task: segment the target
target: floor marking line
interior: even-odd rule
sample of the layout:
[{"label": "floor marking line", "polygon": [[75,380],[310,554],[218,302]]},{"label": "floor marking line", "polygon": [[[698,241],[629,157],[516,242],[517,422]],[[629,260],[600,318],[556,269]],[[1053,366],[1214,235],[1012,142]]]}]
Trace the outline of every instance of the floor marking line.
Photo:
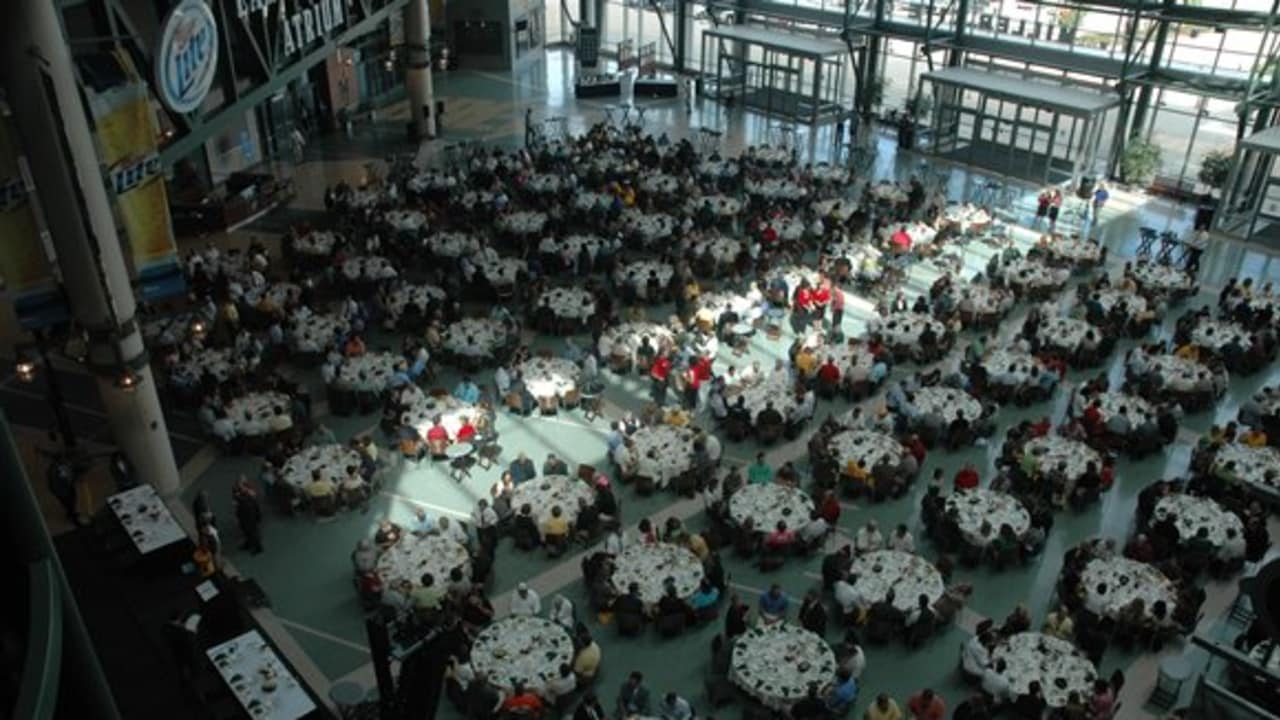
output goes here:
[{"label": "floor marking line", "polygon": [[331,634],[321,630],[304,625],[277,615],[276,618],[279,623],[285,627],[299,631],[346,647],[355,650],[366,653],[370,652],[369,648],[365,646]]},{"label": "floor marking line", "polygon": [[420,507],[438,512],[461,520],[470,521],[470,515],[452,508],[431,503],[420,500],[388,490],[381,490],[378,494],[392,498]]}]

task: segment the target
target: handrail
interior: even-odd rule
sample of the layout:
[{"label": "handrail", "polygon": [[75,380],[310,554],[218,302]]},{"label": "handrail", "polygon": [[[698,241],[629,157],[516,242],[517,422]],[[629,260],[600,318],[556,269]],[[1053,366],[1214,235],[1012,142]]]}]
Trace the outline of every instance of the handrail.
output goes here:
[{"label": "handrail", "polygon": [[28,564],[29,597],[27,645],[20,686],[11,717],[35,720],[50,720],[56,711],[61,677],[63,633],[63,619],[57,570],[50,558],[44,559]]}]

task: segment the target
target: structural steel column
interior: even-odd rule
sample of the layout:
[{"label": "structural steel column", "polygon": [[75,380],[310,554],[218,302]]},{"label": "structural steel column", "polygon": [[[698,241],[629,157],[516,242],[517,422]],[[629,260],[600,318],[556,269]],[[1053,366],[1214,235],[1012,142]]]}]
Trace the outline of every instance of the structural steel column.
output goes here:
[{"label": "structural steel column", "polygon": [[437,130],[430,51],[430,25],[428,0],[410,0],[405,9],[406,83],[409,100],[412,134],[417,139],[434,139]]},{"label": "structural steel column", "polygon": [[[1153,91],[1153,86],[1145,82],[1141,87],[1132,109],[1129,138],[1138,138],[1145,123],[1147,112],[1150,108]],[[1152,52],[1148,67],[1153,72],[1159,69],[1168,37],[1169,29],[1169,21],[1161,17],[1153,21],[1157,23],[1155,33],[1152,39]],[[1171,7],[1176,4],[1175,0],[1164,0],[1165,7]]]},{"label": "structural steel column", "polygon": [[[90,335],[88,364],[96,373],[98,387],[116,443],[136,467],[141,480],[153,484],[162,495],[172,495],[179,489],[179,477],[158,396],[135,315],[135,302],[105,183],[55,2],[23,2],[11,4],[0,47],[0,79],[8,94],[15,121],[52,240],[73,316]],[[125,367],[132,369],[139,381],[134,388],[122,389],[115,382]]]}]

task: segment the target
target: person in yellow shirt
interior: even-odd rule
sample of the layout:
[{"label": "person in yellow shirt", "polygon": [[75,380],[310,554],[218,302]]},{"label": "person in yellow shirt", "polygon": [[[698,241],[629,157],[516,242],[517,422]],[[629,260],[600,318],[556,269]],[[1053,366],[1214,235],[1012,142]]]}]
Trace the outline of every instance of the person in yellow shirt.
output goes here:
[{"label": "person in yellow shirt", "polygon": [[1174,354],[1180,358],[1193,361],[1199,361],[1199,348],[1192,343],[1188,342],[1177,348]]},{"label": "person in yellow shirt", "polygon": [[1250,447],[1258,448],[1267,446],[1268,436],[1264,431],[1253,429],[1243,434],[1240,438],[1240,442]]},{"label": "person in yellow shirt", "polygon": [[902,720],[904,716],[898,704],[891,698],[887,695],[882,693],[876,699],[867,710],[864,714],[864,720]]},{"label": "person in yellow shirt", "polygon": [[1063,605],[1047,614],[1042,631],[1045,634],[1065,640],[1070,640],[1074,630],[1074,622],[1068,609]]},{"label": "person in yellow shirt", "polygon": [[685,539],[685,546],[701,560],[705,559],[709,553],[709,548],[706,542],[699,533],[690,533]]},{"label": "person in yellow shirt", "polygon": [[690,420],[688,413],[678,408],[674,408],[667,413],[664,419],[665,423],[674,427],[684,427],[688,425]]},{"label": "person in yellow shirt", "polygon": [[809,348],[802,348],[796,355],[794,362],[797,369],[802,377],[807,378],[812,377],[817,368],[817,358],[814,352]]},{"label": "person in yellow shirt", "polygon": [[562,541],[567,537],[569,530],[568,522],[563,516],[563,512],[561,507],[557,505],[551,508],[551,514],[543,523],[541,528],[545,541],[549,542],[558,541]]},{"label": "person in yellow shirt", "polygon": [[861,459],[856,460],[850,459],[846,465],[845,470],[845,475],[850,478],[855,488],[860,491],[864,489],[874,491],[874,484],[870,473],[866,468]]}]

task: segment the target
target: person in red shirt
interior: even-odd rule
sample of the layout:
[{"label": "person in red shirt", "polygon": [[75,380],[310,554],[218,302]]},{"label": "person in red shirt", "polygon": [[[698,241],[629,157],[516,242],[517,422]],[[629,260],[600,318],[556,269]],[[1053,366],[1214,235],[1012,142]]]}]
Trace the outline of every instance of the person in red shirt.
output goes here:
[{"label": "person in red shirt", "polygon": [[833,491],[828,490],[824,492],[819,508],[819,512],[825,521],[834,528],[837,524],[841,513],[841,507],[838,499]]},{"label": "person in red shirt", "polygon": [[841,376],[841,372],[839,368],[835,363],[833,357],[829,356],[825,362],[819,368],[817,372],[817,377],[823,382],[833,386],[839,383]]},{"label": "person in red shirt", "polygon": [[794,298],[793,304],[798,312],[808,313],[812,308],[814,301],[813,291],[806,282],[797,289]]},{"label": "person in red shirt", "polygon": [[439,418],[436,418],[427,433],[427,442],[429,452],[434,456],[442,456],[449,443],[448,431],[441,425]]},{"label": "person in red shirt", "polygon": [[534,717],[541,715],[544,709],[543,702],[538,696],[524,687],[522,683],[517,682],[514,686],[512,694],[502,702],[501,709],[504,711],[523,714]]},{"label": "person in red shirt", "polygon": [[893,250],[900,253],[907,253],[911,251],[912,245],[912,239],[905,226],[901,226],[898,230],[891,235],[890,242]]},{"label": "person in red shirt", "polygon": [[954,482],[954,487],[956,491],[970,490],[978,488],[980,481],[980,477],[975,467],[972,463],[966,463],[964,467],[955,475]]},{"label": "person in red shirt", "polygon": [[777,231],[772,224],[767,224],[761,232],[761,239],[763,244],[767,246],[773,246],[777,241],[779,236]]},{"label": "person in red shirt", "polygon": [[651,386],[651,395],[653,402],[659,406],[664,406],[668,385],[668,377],[671,371],[672,363],[665,353],[661,353],[654,361],[650,368]]},{"label": "person in red shirt", "polygon": [[839,287],[832,285],[830,290],[832,315],[831,321],[833,331],[840,332],[843,319],[845,304],[845,297],[843,292]]},{"label": "person in red shirt", "polygon": [[824,279],[814,291],[813,294],[814,310],[818,319],[824,316],[827,305],[831,302],[831,291],[828,281]]},{"label": "person in red shirt", "polygon": [[1050,420],[1047,416],[1030,425],[1030,431],[1031,437],[1043,437],[1048,434],[1052,427]]},{"label": "person in red shirt", "polygon": [[927,453],[927,448],[917,434],[913,434],[902,444],[914,458],[921,467],[924,463]]},{"label": "person in red shirt", "polygon": [[700,387],[702,380],[700,372],[695,364],[687,368],[683,374],[685,383],[684,398],[684,402],[685,408],[691,412],[696,411],[698,404]]},{"label": "person in red shirt", "polygon": [[1100,406],[1098,402],[1094,400],[1085,410],[1082,417],[1082,421],[1085,426],[1087,432],[1092,435],[1095,434],[1102,429],[1102,422]]},{"label": "person in red shirt", "polygon": [[477,433],[475,426],[471,422],[469,417],[463,417],[461,425],[456,435],[456,441],[461,442],[471,442],[475,437]]},{"label": "person in red shirt", "polygon": [[694,366],[699,382],[710,380],[713,376],[712,366],[713,362],[712,358],[708,356],[702,356],[697,359]]},{"label": "person in red shirt", "polygon": [[1109,490],[1113,485],[1115,477],[1115,468],[1114,463],[1109,460],[1104,459],[1100,472],[1100,488],[1104,491]]},{"label": "person in red shirt", "polygon": [[784,551],[793,546],[796,540],[796,536],[795,532],[789,529],[784,521],[778,521],[774,531],[770,533],[766,536],[765,543],[766,548],[770,550],[779,552]]},{"label": "person in red shirt", "polygon": [[907,708],[913,720],[944,720],[946,716],[946,705],[942,698],[931,689],[925,689],[908,699]]}]

